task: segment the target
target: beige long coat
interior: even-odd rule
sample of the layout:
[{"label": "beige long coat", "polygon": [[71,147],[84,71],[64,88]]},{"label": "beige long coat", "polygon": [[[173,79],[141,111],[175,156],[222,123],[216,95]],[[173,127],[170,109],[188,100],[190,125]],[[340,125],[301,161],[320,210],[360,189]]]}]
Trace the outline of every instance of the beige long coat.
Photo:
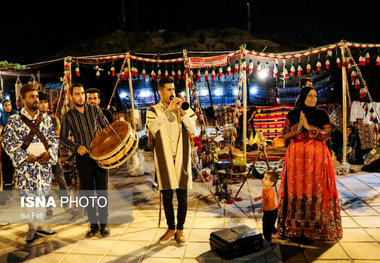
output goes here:
[{"label": "beige long coat", "polygon": [[165,106],[160,102],[156,105],[151,107],[147,110],[146,123],[147,128],[154,138],[154,163],[158,180],[159,190],[176,189],[190,189],[192,186],[191,159],[191,153],[190,136],[194,133],[196,126],[195,122],[197,118],[194,112],[189,108],[183,117],[179,112],[171,112],[167,117],[164,112]]}]

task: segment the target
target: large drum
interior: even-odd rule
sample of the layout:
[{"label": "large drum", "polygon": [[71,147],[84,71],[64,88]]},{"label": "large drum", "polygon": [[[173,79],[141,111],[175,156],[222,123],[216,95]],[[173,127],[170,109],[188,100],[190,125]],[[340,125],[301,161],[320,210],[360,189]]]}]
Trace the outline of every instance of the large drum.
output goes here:
[{"label": "large drum", "polygon": [[137,148],[138,146],[138,137],[136,132],[134,131],[129,123],[125,121],[116,121],[105,128],[95,137],[90,146],[90,157],[97,161],[100,167],[107,169],[118,167],[129,159]]}]

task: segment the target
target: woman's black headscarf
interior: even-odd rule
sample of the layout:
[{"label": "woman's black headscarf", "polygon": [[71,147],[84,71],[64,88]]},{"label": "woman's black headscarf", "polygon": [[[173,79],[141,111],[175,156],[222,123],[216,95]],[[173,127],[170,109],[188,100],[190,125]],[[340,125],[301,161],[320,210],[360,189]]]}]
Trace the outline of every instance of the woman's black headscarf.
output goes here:
[{"label": "woman's black headscarf", "polygon": [[297,107],[289,112],[287,116],[290,122],[291,126],[292,126],[298,123],[300,118],[300,114],[301,110],[304,113],[309,124],[310,125],[317,126],[315,127],[321,128],[325,125],[330,123],[329,117],[326,111],[315,106],[316,107],[309,107],[305,105],[305,101],[310,91],[316,89],[313,87],[305,87],[300,91],[299,98],[299,103]]}]

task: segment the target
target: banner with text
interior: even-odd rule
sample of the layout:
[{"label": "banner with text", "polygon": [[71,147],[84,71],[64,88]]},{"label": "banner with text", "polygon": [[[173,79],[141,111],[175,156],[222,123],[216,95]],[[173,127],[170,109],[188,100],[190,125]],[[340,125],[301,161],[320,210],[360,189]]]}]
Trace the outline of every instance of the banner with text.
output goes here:
[{"label": "banner with text", "polygon": [[227,55],[219,55],[221,56],[207,57],[189,57],[189,62],[190,68],[197,68],[214,67],[225,66],[227,63]]}]

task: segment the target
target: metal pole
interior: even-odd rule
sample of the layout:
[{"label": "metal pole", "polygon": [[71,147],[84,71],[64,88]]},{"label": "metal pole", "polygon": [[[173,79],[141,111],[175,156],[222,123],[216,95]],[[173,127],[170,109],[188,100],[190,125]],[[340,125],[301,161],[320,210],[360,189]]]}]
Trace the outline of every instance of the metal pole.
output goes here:
[{"label": "metal pole", "polygon": [[[243,86],[243,152],[245,161],[245,163],[247,159],[246,156],[246,149],[247,129],[247,94],[246,75],[246,70],[245,72],[242,68],[241,70]],[[246,48],[242,46],[241,50],[242,54],[240,55],[244,56],[245,49]]]},{"label": "metal pole", "polygon": [[342,98],[343,118],[343,132],[342,130],[343,136],[343,150],[342,163],[344,171],[349,169],[349,165],[347,162],[347,94],[346,96],[347,88],[347,73],[345,63],[346,60],[345,55],[345,45],[341,47],[341,52],[343,65],[342,66]]},{"label": "metal pole", "polygon": [[189,78],[190,74],[190,70],[191,70],[189,62],[188,61],[187,52],[184,48],[183,52],[183,56],[185,60],[185,69],[188,69],[188,74],[184,73],[186,74],[186,79],[185,83],[186,87],[186,100],[190,105],[190,94],[189,83],[191,83],[191,79]]}]

